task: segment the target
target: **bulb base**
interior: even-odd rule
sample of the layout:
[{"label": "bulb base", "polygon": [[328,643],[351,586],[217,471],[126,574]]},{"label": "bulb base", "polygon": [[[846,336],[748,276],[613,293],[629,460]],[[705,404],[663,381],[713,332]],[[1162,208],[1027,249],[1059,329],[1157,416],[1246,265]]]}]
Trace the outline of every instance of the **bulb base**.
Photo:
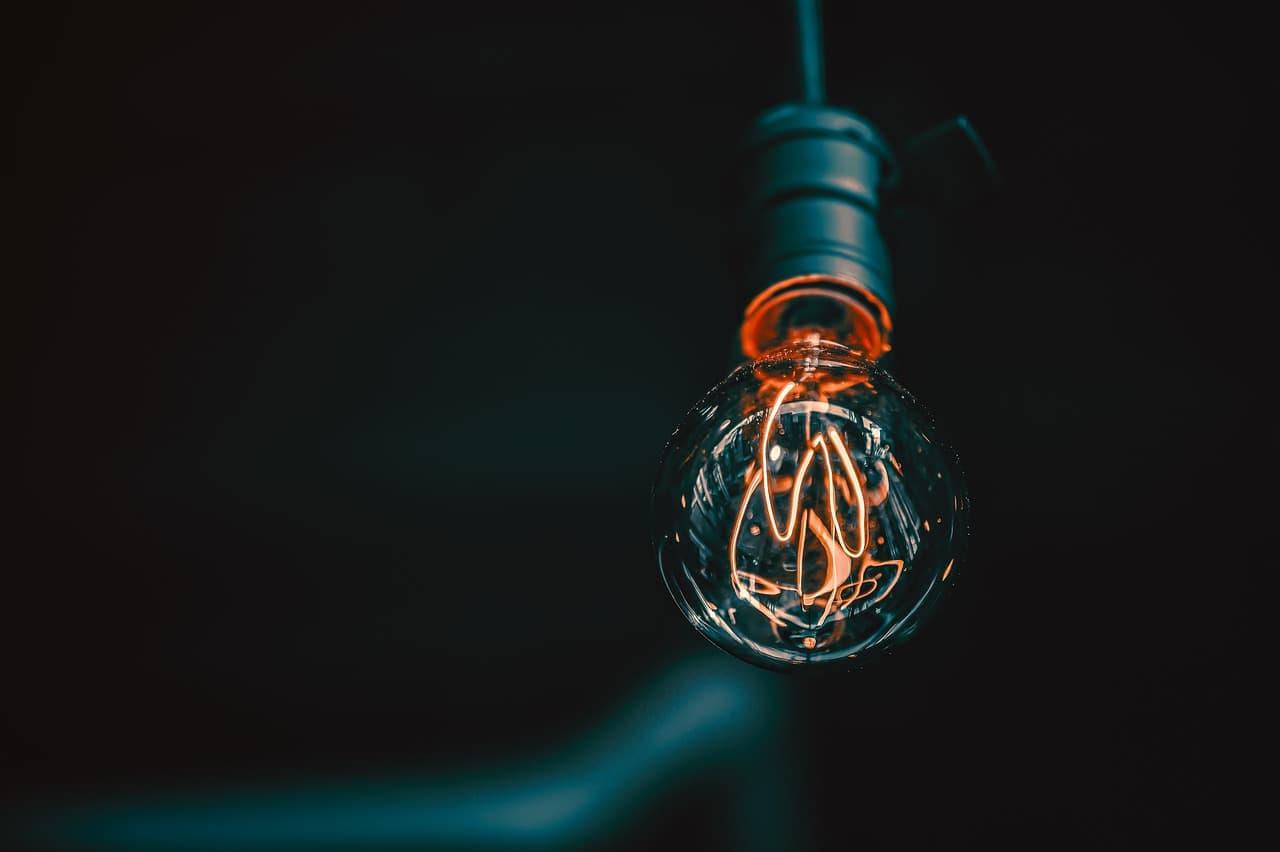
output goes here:
[{"label": "bulb base", "polygon": [[888,350],[894,301],[887,253],[877,222],[881,189],[894,182],[894,160],[882,136],[857,114],[827,106],[786,103],[761,115],[748,138],[752,154],[747,238],[754,251],[749,276],[755,296],[748,305],[741,330],[742,351],[750,358],[786,340],[822,334],[855,347],[874,360]]}]

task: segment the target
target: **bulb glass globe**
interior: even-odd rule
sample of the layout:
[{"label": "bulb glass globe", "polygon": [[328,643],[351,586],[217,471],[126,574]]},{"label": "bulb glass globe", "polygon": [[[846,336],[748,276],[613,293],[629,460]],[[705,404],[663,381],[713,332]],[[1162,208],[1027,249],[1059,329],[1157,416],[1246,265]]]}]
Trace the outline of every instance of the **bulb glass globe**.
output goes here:
[{"label": "bulb glass globe", "polygon": [[858,666],[909,637],[924,623],[954,579],[955,564],[967,536],[968,501],[957,457],[937,433],[928,414],[888,372],[853,349],[824,339],[787,342],[736,369],[691,409],[666,446],[653,492],[654,543],[665,583],[683,614],[708,640],[744,660],[769,668],[834,663]]}]

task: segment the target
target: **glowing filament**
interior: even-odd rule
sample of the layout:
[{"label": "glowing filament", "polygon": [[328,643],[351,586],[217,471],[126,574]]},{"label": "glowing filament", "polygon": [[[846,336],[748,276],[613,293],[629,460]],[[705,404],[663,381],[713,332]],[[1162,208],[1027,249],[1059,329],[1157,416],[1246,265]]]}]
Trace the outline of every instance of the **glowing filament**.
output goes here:
[{"label": "glowing filament", "polygon": [[[780,457],[780,448],[771,444],[775,423],[784,402],[797,385],[791,381],[782,388],[765,418],[759,456],[759,470],[751,473],[736,516],[729,543],[731,578],[736,595],[781,627],[789,620],[799,626],[822,626],[833,611],[880,593],[867,607],[884,599],[900,577],[904,563],[900,560],[877,562],[868,553],[867,511],[868,499],[863,490],[862,478],[841,435],[833,426],[809,440],[791,481],[775,482],[769,471],[769,462]],[[739,569],[737,562],[737,545],[750,503],[757,491],[761,491],[769,533],[780,545],[793,543],[796,551],[796,575],[794,584],[777,582]],[[825,575],[815,591],[805,592],[804,554],[806,529],[818,542],[826,553]],[[816,625],[806,624],[793,615],[766,605],[757,596],[779,596],[785,591],[794,592],[804,608],[820,603],[823,609]],[[825,512],[800,508],[807,475],[814,461],[820,454],[825,468]],[[852,548],[846,539],[836,500],[837,484],[847,504],[855,511],[856,542]],[[875,463],[882,477],[869,502],[878,506],[887,495],[888,479],[882,462]],[[774,508],[774,493],[790,491],[785,524],[780,523]],[[882,585],[883,571],[868,576],[868,568],[894,566],[893,579]],[[841,468],[841,478],[836,480],[833,453]]]}]

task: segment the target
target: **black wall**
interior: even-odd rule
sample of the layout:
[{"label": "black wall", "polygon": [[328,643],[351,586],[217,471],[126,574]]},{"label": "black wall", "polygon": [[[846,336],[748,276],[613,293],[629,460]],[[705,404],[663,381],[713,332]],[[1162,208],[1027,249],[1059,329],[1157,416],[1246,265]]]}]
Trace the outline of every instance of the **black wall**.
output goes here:
[{"label": "black wall", "polygon": [[[16,803],[260,779],[362,776],[469,765],[557,742],[604,718],[633,685],[702,646],[660,584],[648,541],[647,492],[663,442],[686,408],[727,370],[744,293],[736,280],[734,156],[750,119],[790,93],[787,4],[353,4],[66,4],[25,9],[9,20],[12,233],[5,346],[12,376],[6,588],[5,787]],[[1265,339],[1249,298],[1273,278],[1260,217],[1262,126],[1275,107],[1263,24],[1221,4],[1187,11],[953,6],[941,11],[827,3],[829,98],[867,114],[896,145],[961,112],[981,131],[1002,174],[1001,186],[958,207],[901,208],[886,218],[901,298],[894,372],[931,407],[963,456],[973,497],[975,536],[954,597],[932,625],[887,662],[855,674],[793,679],[795,732],[816,786],[817,835],[849,849],[849,819],[870,848],[972,842],[1124,849],[1199,834],[1222,841],[1244,821],[1249,796],[1231,767],[1256,760],[1255,583],[1261,583],[1265,473],[1275,436],[1260,407],[1269,386],[1249,375]],[[651,830],[715,840],[691,813]],[[832,742],[823,729],[833,709],[860,733]]]}]

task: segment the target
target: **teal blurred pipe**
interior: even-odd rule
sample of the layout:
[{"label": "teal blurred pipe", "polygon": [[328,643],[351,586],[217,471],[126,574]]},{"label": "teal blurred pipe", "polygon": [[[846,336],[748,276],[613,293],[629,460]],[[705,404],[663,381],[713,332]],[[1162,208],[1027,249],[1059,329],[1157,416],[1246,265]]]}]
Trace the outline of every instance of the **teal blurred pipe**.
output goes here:
[{"label": "teal blurred pipe", "polygon": [[782,697],[776,676],[760,673],[718,655],[686,662],[659,677],[601,727],[551,755],[514,764],[476,768],[462,775],[405,781],[175,798],[158,796],[78,808],[51,808],[28,822],[21,841],[35,849],[221,852],[225,850],[559,849],[601,844],[699,780],[717,783],[729,810],[722,814],[728,848],[765,850],[793,845],[794,831],[783,832],[782,818],[791,824],[798,816],[793,769],[779,721]]}]

